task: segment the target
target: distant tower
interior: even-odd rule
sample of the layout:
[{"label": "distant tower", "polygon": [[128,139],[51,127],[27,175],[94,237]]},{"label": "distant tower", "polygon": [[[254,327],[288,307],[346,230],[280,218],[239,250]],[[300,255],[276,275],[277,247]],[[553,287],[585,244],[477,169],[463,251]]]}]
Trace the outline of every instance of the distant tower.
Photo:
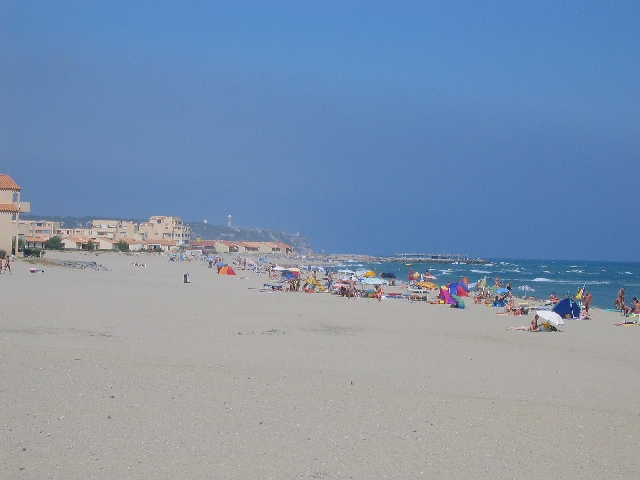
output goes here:
[{"label": "distant tower", "polygon": [[232,216],[230,215],[228,215],[228,227],[230,228],[232,225]]},{"label": "distant tower", "polygon": [[206,218],[205,218],[203,222],[205,224],[209,223],[208,222]]}]

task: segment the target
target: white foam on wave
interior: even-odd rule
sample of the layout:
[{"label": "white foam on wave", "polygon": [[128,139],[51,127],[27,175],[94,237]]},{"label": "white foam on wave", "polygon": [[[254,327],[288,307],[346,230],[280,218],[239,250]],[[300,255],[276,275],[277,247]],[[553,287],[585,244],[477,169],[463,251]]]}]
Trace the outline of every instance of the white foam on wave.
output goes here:
[{"label": "white foam on wave", "polygon": [[492,272],[488,271],[481,270],[477,270],[471,269],[473,270],[469,270],[474,273],[486,274],[490,274]]},{"label": "white foam on wave", "polygon": [[[555,280],[542,277],[539,277],[529,281],[532,282],[542,283],[545,282],[563,284],[572,285],[570,284],[577,285],[583,285],[584,283],[583,281],[578,279],[574,280]],[[593,285],[610,284],[610,281],[589,281],[588,284]]]}]

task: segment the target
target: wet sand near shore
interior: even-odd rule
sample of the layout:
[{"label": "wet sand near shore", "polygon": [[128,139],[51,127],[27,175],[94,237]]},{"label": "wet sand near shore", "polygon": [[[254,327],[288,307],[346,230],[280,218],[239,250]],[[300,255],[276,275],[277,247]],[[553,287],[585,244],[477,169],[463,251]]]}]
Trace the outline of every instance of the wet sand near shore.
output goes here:
[{"label": "wet sand near shore", "polygon": [[[531,317],[499,316],[496,309],[468,302],[465,310],[398,300],[346,299],[327,294],[258,293],[267,278],[241,269],[236,277],[220,276],[203,262],[176,263],[159,256],[47,252],[48,257],[102,263],[109,271],[80,270],[57,266],[40,266],[45,274],[29,274],[27,260],[14,261],[11,275],[0,275],[0,419],[2,423],[0,478],[415,478],[640,478],[640,327],[615,327],[621,316],[595,309],[593,321],[567,322],[558,333],[506,332],[505,326],[527,324]],[[192,283],[182,283],[187,270]]]}]

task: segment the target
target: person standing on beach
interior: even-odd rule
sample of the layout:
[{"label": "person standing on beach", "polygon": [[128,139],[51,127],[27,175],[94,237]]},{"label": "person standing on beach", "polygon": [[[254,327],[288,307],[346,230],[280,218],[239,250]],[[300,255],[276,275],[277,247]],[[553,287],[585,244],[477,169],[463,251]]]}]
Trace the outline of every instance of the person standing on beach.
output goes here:
[{"label": "person standing on beach", "polygon": [[620,290],[617,297],[614,301],[615,307],[618,310],[624,310],[625,305],[624,301],[625,301],[624,295],[625,291],[624,287],[620,289]]},{"label": "person standing on beach", "polygon": [[588,315],[589,309],[589,308],[592,298],[592,296],[589,291],[586,291],[583,298],[583,305]]}]

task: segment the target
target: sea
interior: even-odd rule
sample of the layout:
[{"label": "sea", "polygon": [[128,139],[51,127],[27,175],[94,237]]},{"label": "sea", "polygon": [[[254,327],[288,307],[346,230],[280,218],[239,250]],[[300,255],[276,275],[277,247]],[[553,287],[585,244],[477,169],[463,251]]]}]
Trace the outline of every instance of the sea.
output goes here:
[{"label": "sea", "polygon": [[558,261],[494,259],[483,265],[420,263],[409,264],[394,262],[383,262],[363,263],[355,261],[344,262],[339,265],[331,265],[332,272],[342,269],[354,270],[370,269],[378,274],[382,272],[395,273],[399,280],[407,281],[410,269],[414,272],[424,273],[428,269],[437,279],[432,281],[440,285],[457,281],[464,277],[468,279],[470,286],[486,276],[488,285],[493,285],[497,275],[505,285],[511,281],[514,294],[519,297],[524,295],[533,296],[537,299],[547,299],[554,291],[560,299],[567,294],[573,297],[584,284],[593,297],[592,306],[604,309],[613,308],[619,290],[624,287],[626,303],[630,305],[633,297],[640,297],[640,263],[632,262]]}]

